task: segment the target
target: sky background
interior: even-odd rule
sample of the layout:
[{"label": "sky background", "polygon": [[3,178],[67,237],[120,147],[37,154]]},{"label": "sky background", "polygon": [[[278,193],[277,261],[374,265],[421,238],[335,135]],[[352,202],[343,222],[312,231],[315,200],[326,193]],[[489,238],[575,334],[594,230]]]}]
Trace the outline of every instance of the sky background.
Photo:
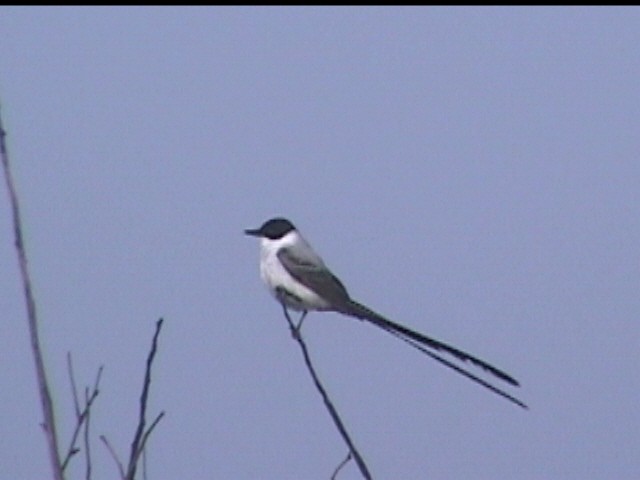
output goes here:
[{"label": "sky background", "polygon": [[[92,385],[99,365],[106,366],[92,419],[94,479],[117,478],[116,466],[96,436],[104,434],[124,459],[135,430],[145,360],[157,318],[166,319],[154,368],[149,415],[167,411],[148,443],[149,479],[327,479],[347,451],[310,380],[281,312],[258,278],[258,243],[241,232],[275,215],[290,217],[355,297],[388,317],[482,357],[518,377],[523,387],[509,390],[532,407],[526,412],[441,366],[376,328],[335,314],[311,314],[302,329],[316,367],[374,477],[386,479],[638,479],[640,475],[640,48],[639,8],[4,8],[0,10],[0,102],[22,213],[46,359],[63,449],[68,445],[74,422],[65,355],[72,351],[79,385]],[[0,478],[21,480],[50,477],[7,197],[2,195],[0,219]],[[81,455],[70,466],[69,478],[85,478]],[[353,462],[342,470],[340,480],[361,478]]]}]

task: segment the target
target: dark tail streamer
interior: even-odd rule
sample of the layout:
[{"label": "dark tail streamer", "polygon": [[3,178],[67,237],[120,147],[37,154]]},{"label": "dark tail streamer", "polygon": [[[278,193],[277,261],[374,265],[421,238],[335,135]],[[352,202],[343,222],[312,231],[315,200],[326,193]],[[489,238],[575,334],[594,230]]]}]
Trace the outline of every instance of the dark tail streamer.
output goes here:
[{"label": "dark tail streamer", "polygon": [[424,347],[410,338],[405,337],[396,331],[384,328],[388,332],[407,343],[414,348],[419,350],[433,359],[471,380],[479,384],[485,388],[515,404],[524,409],[528,410],[529,408],[524,402],[498,388],[446,359],[428,350]]},{"label": "dark tail streamer", "polygon": [[351,301],[349,307],[345,313],[363,320],[366,320],[390,333],[447,367],[498,395],[525,409],[529,407],[518,399],[428,349],[426,347],[446,352],[463,361],[467,361],[487,371],[503,381],[515,386],[519,386],[519,382],[510,375],[488,363],[468,353],[391,321],[355,301]]}]

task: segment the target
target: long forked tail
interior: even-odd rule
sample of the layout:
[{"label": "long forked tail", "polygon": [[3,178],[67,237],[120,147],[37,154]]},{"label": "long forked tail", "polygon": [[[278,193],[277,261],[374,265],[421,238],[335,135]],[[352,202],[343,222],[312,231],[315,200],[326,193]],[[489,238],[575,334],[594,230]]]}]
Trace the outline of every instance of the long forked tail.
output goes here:
[{"label": "long forked tail", "polygon": [[460,360],[474,364],[489,372],[498,378],[514,386],[519,386],[519,382],[510,375],[488,363],[468,353],[391,321],[385,318],[361,304],[351,300],[348,306],[343,313],[368,321],[394,335],[446,366],[500,395],[521,406],[527,408],[523,403],[472,374],[423,347],[428,347],[432,349],[449,353]]}]

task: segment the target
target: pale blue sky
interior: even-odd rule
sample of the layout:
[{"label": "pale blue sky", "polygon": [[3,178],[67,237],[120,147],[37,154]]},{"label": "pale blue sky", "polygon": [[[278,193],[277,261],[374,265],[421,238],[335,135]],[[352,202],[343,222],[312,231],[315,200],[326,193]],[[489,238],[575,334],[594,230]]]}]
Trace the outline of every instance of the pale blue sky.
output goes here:
[{"label": "pale blue sky", "polygon": [[[0,13],[0,102],[22,206],[43,342],[64,446],[71,434],[72,409],[65,364],[66,351],[73,351],[79,384],[91,384],[99,364],[106,365],[92,426],[125,457],[134,430],[144,361],[157,317],[166,318],[154,375],[151,412],[168,412],[148,444],[150,479],[326,479],[347,452],[312,385],[280,311],[258,280],[258,245],[241,231],[277,214],[291,218],[359,300],[393,319],[483,357],[518,377],[523,388],[509,390],[531,405],[527,413],[442,367],[377,329],[334,314],[311,314],[303,329],[317,368],[375,478],[440,479],[631,479],[640,476],[640,295],[640,11],[636,8],[156,8],[1,8]],[[0,479],[47,478],[48,466],[7,203],[0,201],[0,411]],[[98,440],[93,443],[95,478],[115,478],[118,472]],[[353,463],[344,469],[339,479],[361,478]],[[76,459],[69,478],[82,478],[81,459]]]}]

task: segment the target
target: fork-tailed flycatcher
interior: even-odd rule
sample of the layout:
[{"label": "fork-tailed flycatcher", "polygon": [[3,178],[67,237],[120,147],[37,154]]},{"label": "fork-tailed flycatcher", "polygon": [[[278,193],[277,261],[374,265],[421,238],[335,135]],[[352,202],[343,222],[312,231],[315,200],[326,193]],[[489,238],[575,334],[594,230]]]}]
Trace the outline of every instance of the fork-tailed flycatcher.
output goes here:
[{"label": "fork-tailed flycatcher", "polygon": [[383,329],[408,343],[439,362],[523,408],[528,408],[524,403],[432,351],[445,352],[463,361],[467,361],[478,366],[511,385],[518,386],[518,382],[510,375],[475,356],[391,321],[351,298],[341,281],[330,271],[321,258],[312,248],[290,221],[284,218],[274,218],[265,222],[260,228],[244,230],[247,235],[255,236],[261,238],[260,267],[261,278],[274,296],[285,307],[302,312],[301,321],[309,311],[334,311],[369,322]]}]

